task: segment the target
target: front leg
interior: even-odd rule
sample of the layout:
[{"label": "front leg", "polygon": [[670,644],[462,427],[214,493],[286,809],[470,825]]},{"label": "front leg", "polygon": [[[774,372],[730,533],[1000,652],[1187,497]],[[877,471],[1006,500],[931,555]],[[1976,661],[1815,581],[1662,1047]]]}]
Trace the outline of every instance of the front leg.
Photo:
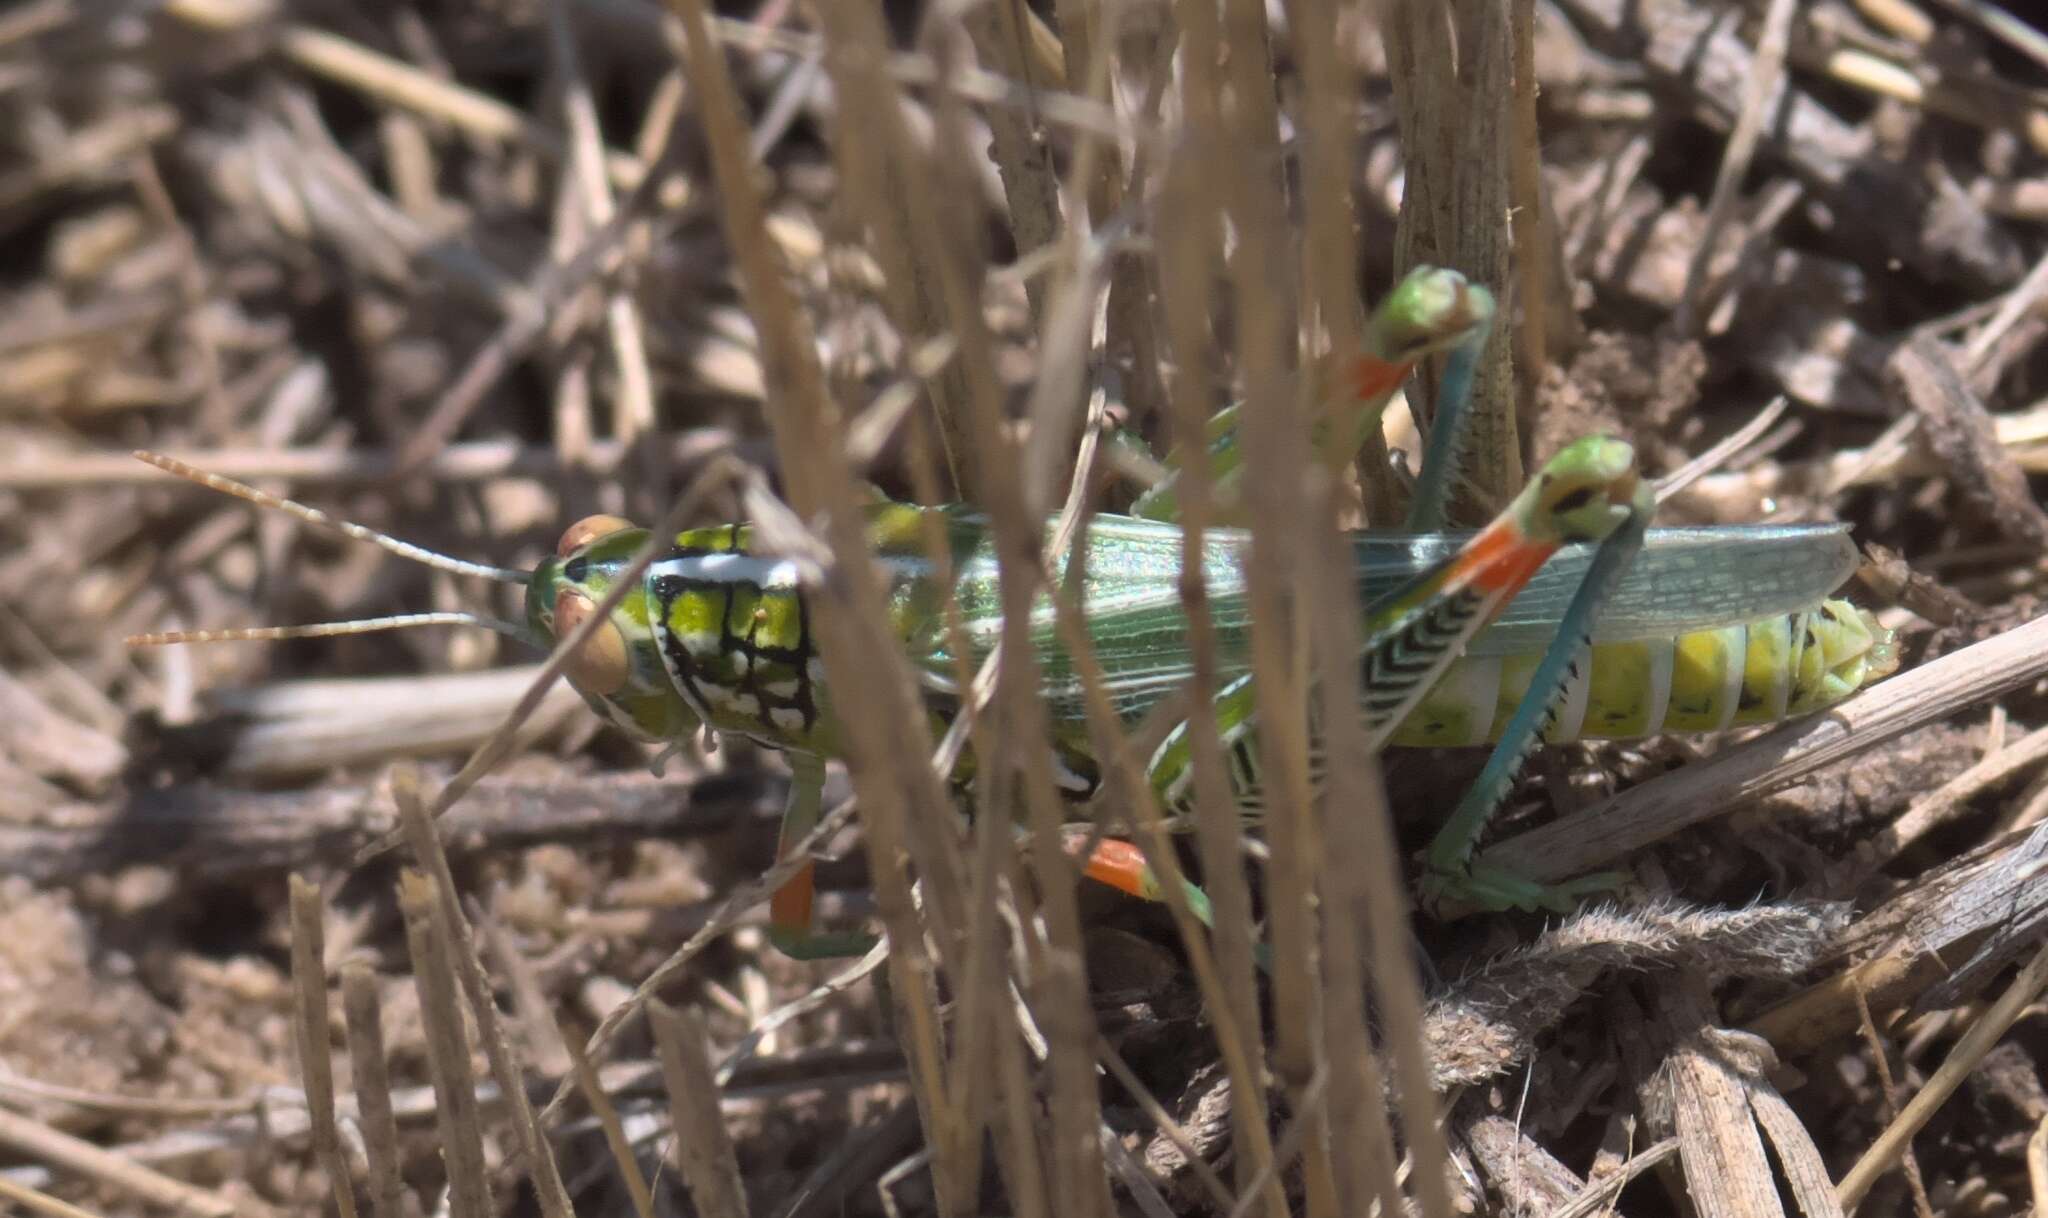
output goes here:
[{"label": "front leg", "polygon": [[[814,928],[815,864],[807,860],[798,872],[776,890],[771,899],[770,941],[785,955],[798,960],[834,959],[862,955],[874,947],[878,937],[860,931],[820,932]],[[811,754],[791,753],[786,755],[791,771],[791,781],[780,827],[777,860],[786,859],[822,821],[825,759]]]}]

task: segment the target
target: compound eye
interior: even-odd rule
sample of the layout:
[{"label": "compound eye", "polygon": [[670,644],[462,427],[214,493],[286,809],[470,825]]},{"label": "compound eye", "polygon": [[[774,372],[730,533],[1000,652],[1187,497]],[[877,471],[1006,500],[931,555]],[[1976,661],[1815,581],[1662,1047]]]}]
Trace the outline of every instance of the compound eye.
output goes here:
[{"label": "compound eye", "polygon": [[[607,620],[579,647],[569,655],[564,671],[569,680],[580,689],[596,697],[608,697],[626,684],[629,666],[625,640],[615,624]],[[557,642],[567,639],[595,610],[596,604],[581,592],[565,588],[557,594],[554,618],[554,630]]]},{"label": "compound eye", "polygon": [[555,551],[558,557],[569,557],[595,540],[613,533],[635,527],[628,521],[615,515],[599,514],[583,518],[570,526],[563,534]]},{"label": "compound eye", "polygon": [[1590,503],[1595,492],[1593,488],[1581,486],[1573,489],[1560,496],[1552,505],[1552,511],[1561,515],[1578,511]]}]

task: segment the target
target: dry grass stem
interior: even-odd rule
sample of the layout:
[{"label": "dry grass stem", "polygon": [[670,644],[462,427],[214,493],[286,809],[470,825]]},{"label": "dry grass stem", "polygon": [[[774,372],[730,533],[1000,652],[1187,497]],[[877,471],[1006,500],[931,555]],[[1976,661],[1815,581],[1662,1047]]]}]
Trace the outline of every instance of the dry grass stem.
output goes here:
[{"label": "dry grass stem", "polygon": [[[1505,286],[1511,279],[1509,230],[1500,222],[1512,205],[1514,103],[1508,6],[1483,0],[1462,0],[1447,7],[1405,0],[1385,6],[1388,61],[1407,160],[1403,200],[1393,244],[1399,266],[1433,265],[1455,267],[1479,282]],[[1513,495],[1524,480],[1508,326],[1496,326],[1482,357],[1474,383],[1465,486],[1453,489],[1467,510],[1482,519]]]},{"label": "dry grass stem", "polygon": [[1858,887],[1855,881],[1881,869],[1929,833],[1958,817],[1973,798],[1989,787],[1999,784],[2048,758],[2048,730],[2038,730],[1987,755],[1980,762],[1914,803],[1903,816],[1860,845],[1854,861],[1856,873],[1846,888]]},{"label": "dry grass stem", "polygon": [[2048,1117],[2044,1117],[2029,1140],[2027,1150],[2027,1160],[2033,1203],[2037,1213],[2048,1209]]},{"label": "dry grass stem", "polygon": [[492,1212],[491,1191],[485,1162],[482,1131],[472,1082],[470,1053],[463,1007],[453,979],[453,953],[436,916],[439,899],[431,879],[410,869],[400,875],[400,901],[426,1035],[429,1065],[434,1083],[436,1124],[448,1175],[450,1209],[459,1218],[479,1217]]},{"label": "dry grass stem", "polygon": [[[579,1091],[603,1130],[606,1143],[630,1198],[634,1213],[640,1218],[655,1218],[655,1202],[632,1143],[627,1135],[616,1107],[605,1093],[598,1075],[587,1056],[571,1041],[564,1038]],[[660,1016],[663,1012],[657,1009],[655,1028],[658,1036],[661,1031]],[[675,1127],[681,1131],[686,1127],[678,1120]],[[705,1207],[713,1212],[723,1212],[711,1207]]]},{"label": "dry grass stem", "polygon": [[5,1109],[0,1109],[0,1145],[31,1159],[181,1213],[226,1216],[237,1212],[232,1200],[167,1176],[129,1158]]},{"label": "dry grass stem", "polygon": [[1718,252],[1718,239],[1739,199],[1738,192],[1759,146],[1774,92],[1781,87],[1797,5],[1788,0],[1772,0],[1766,12],[1735,122],[1722,156],[1694,255],[1687,271],[1684,287],[1672,323],[1679,333],[1694,332],[1699,320],[1697,304],[1707,290],[1708,267]]},{"label": "dry grass stem", "polygon": [[[574,1210],[559,1173],[559,1166],[526,1095],[519,1061],[515,1058],[466,918],[462,914],[459,893],[416,769],[401,766],[393,782],[400,818],[400,830],[430,882],[436,901],[431,920],[444,964],[455,973],[467,1000],[476,1031],[508,1109],[511,1123],[526,1159],[529,1178],[542,1213],[549,1218],[568,1218]],[[431,806],[445,807],[449,799],[444,790]]]},{"label": "dry grass stem", "polygon": [[[934,1010],[918,999],[931,990],[931,974],[906,877],[896,869],[914,842],[944,848],[951,819],[941,793],[922,766],[931,743],[922,729],[903,733],[900,725],[922,723],[919,705],[883,620],[873,572],[864,560],[853,489],[836,442],[815,443],[820,435],[836,437],[838,413],[827,400],[809,332],[789,296],[781,265],[764,239],[760,204],[748,176],[737,104],[706,27],[703,6],[679,0],[692,78],[700,83],[702,119],[721,191],[725,232],[732,244],[773,379],[769,416],[799,516],[825,520],[827,541],[841,562],[831,572],[817,621],[818,646],[833,680],[869,691],[875,717],[848,723],[855,783],[875,796],[864,800],[870,857],[884,861],[875,883],[891,943],[890,972],[912,1069],[927,1130],[938,1145],[959,1144],[958,1122],[946,1114],[947,1077]],[[933,1160],[933,1180],[942,1198],[963,1198],[971,1189],[974,1167],[946,1155]],[[957,892],[958,852],[924,850],[917,856],[923,878],[944,893]],[[863,84],[857,72],[846,83]]]},{"label": "dry grass stem", "polygon": [[[388,451],[360,448],[351,450],[216,448],[201,450],[166,450],[165,457],[238,481],[264,479],[299,484],[376,484],[391,481],[398,469],[398,456]],[[553,450],[510,441],[490,440],[447,445],[416,470],[417,477],[440,484],[489,481],[511,477],[562,477],[572,468]],[[54,458],[0,464],[0,489],[30,490],[156,482],[161,476],[123,454],[68,453]],[[705,462],[738,447],[732,431],[716,426],[671,434],[661,456],[681,471],[693,472]],[[630,452],[625,445],[597,439],[574,467],[603,477],[620,473]]]},{"label": "dry grass stem", "polygon": [[2048,986],[2048,947],[2042,948],[2017,975],[1999,998],[1978,1017],[1934,1074],[1837,1185],[1837,1196],[1845,1210],[1859,1204],[1880,1175],[1889,1170],[1912,1138],[1969,1075],[2024,1011]]},{"label": "dry grass stem", "polygon": [[29,1213],[47,1215],[51,1218],[100,1218],[93,1212],[0,1176],[0,1199],[5,1199],[23,1207]]},{"label": "dry grass stem", "polygon": [[353,1174],[343,1153],[336,1121],[333,1065],[330,1042],[323,926],[326,899],[319,886],[294,873],[290,881],[292,973],[295,986],[295,1030],[314,1150],[329,1176],[336,1210],[344,1218],[356,1216]]},{"label": "dry grass stem", "polygon": [[382,1027],[383,1013],[374,973],[359,961],[342,966],[341,985],[347,1025],[349,1057],[357,1115],[366,1157],[371,1213],[377,1218],[400,1218],[405,1213],[399,1142]]},{"label": "dry grass stem", "polygon": [[[563,149],[559,136],[534,123],[520,111],[477,92],[443,80],[366,49],[349,40],[309,26],[288,23],[269,31],[279,52],[311,72],[360,89],[380,99],[461,127],[477,138],[496,141],[523,140],[558,156]],[[266,4],[219,0],[177,0],[166,7],[171,15],[213,33],[225,33],[269,17]],[[646,176],[645,167],[627,154],[611,152],[606,167],[622,188],[632,189]]]},{"label": "dry grass stem", "polygon": [[715,1218],[745,1218],[748,1208],[739,1170],[718,1103],[719,1087],[714,1080],[703,1026],[696,1014],[655,1001],[650,1006],[650,1019],[661,1064],[681,1169],[699,1212]]}]

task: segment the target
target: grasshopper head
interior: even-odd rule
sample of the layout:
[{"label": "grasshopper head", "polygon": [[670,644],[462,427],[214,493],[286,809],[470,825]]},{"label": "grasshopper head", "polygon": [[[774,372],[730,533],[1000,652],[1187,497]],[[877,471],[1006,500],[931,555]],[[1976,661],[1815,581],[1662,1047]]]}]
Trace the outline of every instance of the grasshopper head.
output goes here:
[{"label": "grasshopper head", "polygon": [[[569,654],[563,673],[598,713],[630,733],[652,741],[677,740],[697,728],[699,719],[675,689],[663,667],[644,579],[628,589],[583,642]],[[554,556],[539,564],[526,587],[526,624],[531,635],[558,647],[593,617],[647,539],[648,531],[616,516],[599,515],[580,520],[563,533]]]},{"label": "grasshopper head", "polygon": [[1596,436],[1579,439],[1557,453],[1520,495],[1515,509],[1530,536],[1557,542],[1601,541],[1613,533],[1636,514],[1646,515],[1654,506],[1654,494],[1636,470],[1632,445],[1613,437]]}]

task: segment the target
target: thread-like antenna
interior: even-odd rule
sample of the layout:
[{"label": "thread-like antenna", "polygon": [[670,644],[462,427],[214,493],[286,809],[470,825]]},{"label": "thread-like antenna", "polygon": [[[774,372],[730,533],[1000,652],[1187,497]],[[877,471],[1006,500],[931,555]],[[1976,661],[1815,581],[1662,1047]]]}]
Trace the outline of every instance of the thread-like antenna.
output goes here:
[{"label": "thread-like antenna", "polygon": [[[161,454],[137,450],[134,457],[179,477],[258,506],[283,512],[305,523],[356,540],[371,543],[401,557],[438,570],[524,586],[530,584],[530,573],[450,557],[329,514],[301,503],[271,495],[234,480],[201,470]],[[229,629],[157,632],[131,635],[125,641],[130,647],[245,641],[271,641],[352,635],[430,625],[464,625],[480,627],[531,644],[536,642],[528,628],[516,622],[464,611],[445,611],[393,615],[349,621]]]},{"label": "thread-like antenna", "polygon": [[[356,540],[374,544],[396,555],[435,569],[523,586],[530,582],[530,573],[455,558],[398,539],[362,525],[335,518],[322,511],[294,501],[269,494],[232,479],[202,471],[170,457],[138,449],[133,454],[137,459],[192,482],[262,507],[280,511],[303,522]],[[426,619],[434,615],[407,615]]]},{"label": "thread-like antenna", "polygon": [[446,611],[392,615],[374,618],[293,626],[275,626],[206,630],[155,632],[126,636],[125,645],[136,647],[245,641],[272,641],[362,634],[430,625],[465,625],[481,627],[521,641],[531,641],[526,630],[518,624],[502,619],[460,611]]}]

